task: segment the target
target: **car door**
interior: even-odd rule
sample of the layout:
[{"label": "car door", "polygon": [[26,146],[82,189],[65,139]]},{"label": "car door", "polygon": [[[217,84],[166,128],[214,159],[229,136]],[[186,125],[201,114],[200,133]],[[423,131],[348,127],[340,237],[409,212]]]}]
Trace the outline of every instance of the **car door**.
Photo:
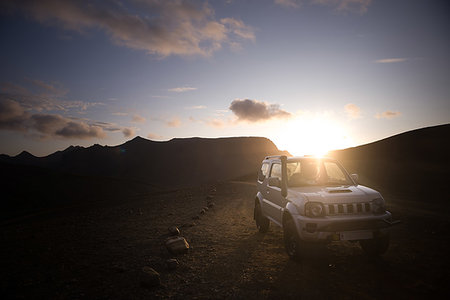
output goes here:
[{"label": "car door", "polygon": [[[276,223],[281,224],[283,203],[284,203],[284,198],[281,194],[281,188],[277,186],[272,186],[267,184],[266,188],[265,195],[263,202],[263,209],[266,215],[272,219]],[[272,164],[270,170],[269,177],[273,177],[278,178],[281,183],[281,163],[276,162]]]}]

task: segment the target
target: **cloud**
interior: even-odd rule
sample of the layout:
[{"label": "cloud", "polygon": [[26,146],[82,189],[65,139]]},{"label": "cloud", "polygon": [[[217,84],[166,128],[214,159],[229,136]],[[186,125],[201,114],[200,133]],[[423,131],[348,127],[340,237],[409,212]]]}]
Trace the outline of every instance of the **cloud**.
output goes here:
[{"label": "cloud", "polygon": [[67,94],[67,90],[58,83],[50,83],[35,79],[27,79],[28,86],[19,85],[9,82],[4,82],[0,83],[0,99],[11,99],[18,102],[23,107],[28,110],[33,110],[38,112],[51,111],[61,111],[76,110],[80,113],[85,111],[91,107],[103,105],[105,103],[97,102],[91,102],[67,100],[61,98]]},{"label": "cloud", "polygon": [[39,88],[43,91],[40,95],[42,96],[53,97],[59,97],[63,96],[67,94],[68,90],[62,87],[62,85],[56,82],[55,83],[51,83],[45,82],[41,80],[35,79],[27,79],[34,85]]},{"label": "cloud", "polygon": [[61,116],[56,114],[42,114],[40,113],[34,114],[27,111],[16,101],[8,99],[0,99],[0,129],[27,132],[36,132],[42,138],[56,137],[65,138],[76,138],[80,139],[99,138],[104,138],[106,135],[102,127],[94,124],[89,124],[82,121]]},{"label": "cloud", "polygon": [[128,114],[129,113],[121,112],[116,112],[112,113],[112,115],[119,116],[127,116]]},{"label": "cloud", "polygon": [[360,107],[352,103],[347,103],[344,108],[346,113],[347,113],[348,117],[352,119],[360,118],[361,116],[361,112]]},{"label": "cloud", "polygon": [[177,118],[173,118],[173,119],[166,122],[166,125],[170,127],[179,127],[181,125],[181,121]]},{"label": "cloud", "polygon": [[207,125],[217,128],[221,128],[225,127],[226,123],[223,121],[219,119],[214,119],[210,120],[207,120],[206,123]]},{"label": "cloud", "polygon": [[135,114],[134,116],[133,114],[132,121],[132,122],[137,123],[144,123],[146,120],[147,119],[137,114]]},{"label": "cloud", "polygon": [[122,131],[123,135],[128,138],[134,136],[135,134],[135,130],[134,128],[130,128],[126,127],[127,128],[123,128]]},{"label": "cloud", "polygon": [[307,2],[313,5],[319,5],[333,7],[336,11],[343,12],[366,13],[372,1],[373,0],[308,0],[310,1],[302,0],[274,0],[275,4],[288,8],[296,8],[300,7],[303,3]]},{"label": "cloud", "polygon": [[279,108],[279,104],[269,104],[261,101],[248,99],[235,99],[231,104],[229,108],[238,118],[239,121],[245,121],[254,122],[265,121],[274,118],[287,118],[292,117],[290,113]]},{"label": "cloud", "polygon": [[378,113],[374,116],[378,119],[386,118],[387,119],[391,119],[397,117],[399,117],[401,114],[401,112],[389,111],[384,111],[386,112]]},{"label": "cloud", "polygon": [[375,63],[395,63],[404,62],[408,60],[408,58],[386,58],[388,59],[384,59],[376,60]]},{"label": "cloud", "polygon": [[229,30],[235,34],[237,36],[243,39],[247,39],[250,40],[255,41],[255,36],[254,31],[251,27],[246,25],[240,20],[235,19],[231,18],[223,18],[222,20],[221,18],[221,23],[229,26]]},{"label": "cloud", "polygon": [[163,139],[163,136],[157,134],[151,133],[150,132],[147,136],[148,138],[153,140],[157,139],[158,140]]},{"label": "cloud", "polygon": [[195,110],[201,109],[205,109],[208,108],[204,105],[198,105],[194,106],[186,107],[186,109]]},{"label": "cloud", "polygon": [[300,7],[300,5],[302,1],[300,0],[274,0],[274,2],[275,4],[289,8],[296,8]]},{"label": "cloud", "polygon": [[91,30],[100,30],[107,34],[115,44],[134,49],[141,50],[164,57],[171,55],[198,55],[209,56],[224,45],[250,39],[254,40],[253,30],[242,22],[233,18],[215,19],[214,11],[207,2],[197,5],[189,1],[169,0],[157,0],[101,1],[92,1],[88,2],[73,0],[42,0],[38,1],[26,0],[22,1],[8,0],[3,0],[2,5],[5,11],[19,11],[29,16],[38,22],[81,33]]},{"label": "cloud", "polygon": [[180,93],[184,92],[189,91],[197,90],[197,88],[193,87],[178,87],[174,88],[168,89],[169,92],[173,92]]},{"label": "cloud", "polygon": [[22,106],[17,102],[13,100],[9,99],[0,99],[0,129],[24,131],[26,130],[25,122],[29,118],[29,114],[25,112]]}]

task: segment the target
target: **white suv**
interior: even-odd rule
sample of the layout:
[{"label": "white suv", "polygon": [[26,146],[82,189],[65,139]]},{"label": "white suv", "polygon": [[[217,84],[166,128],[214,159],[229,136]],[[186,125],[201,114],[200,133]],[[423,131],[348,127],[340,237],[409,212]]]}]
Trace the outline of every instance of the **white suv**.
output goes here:
[{"label": "white suv", "polygon": [[255,198],[254,217],[257,226],[260,232],[268,231],[270,221],[283,228],[286,251],[291,258],[298,259],[303,256],[305,248],[314,242],[326,242],[346,240],[351,241],[358,241],[363,249],[368,255],[375,256],[385,253],[389,245],[389,227],[394,224],[391,220],[391,214],[385,208],[385,201],[379,192],[356,183],[359,177],[355,174],[349,175],[345,169],[335,160],[330,158],[269,156],[263,160],[258,176],[257,187],[258,192]]}]

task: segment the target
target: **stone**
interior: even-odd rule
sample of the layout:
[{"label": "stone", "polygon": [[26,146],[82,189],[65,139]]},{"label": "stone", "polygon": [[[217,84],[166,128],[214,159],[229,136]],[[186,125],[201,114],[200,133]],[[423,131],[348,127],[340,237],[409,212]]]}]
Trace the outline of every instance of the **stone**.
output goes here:
[{"label": "stone", "polygon": [[176,236],[178,237],[172,237],[167,239],[165,245],[169,252],[173,254],[180,254],[185,253],[189,250],[189,245],[185,238],[180,236]]},{"label": "stone", "polygon": [[170,259],[166,260],[166,264],[168,269],[170,270],[174,270],[178,267],[179,263],[177,259],[171,258],[173,259]]},{"label": "stone", "polygon": [[175,236],[180,235],[180,229],[179,231],[178,227],[174,226],[172,226],[168,228],[169,233],[171,236]]},{"label": "stone", "polygon": [[215,206],[215,203],[213,202],[209,202],[211,203],[208,203],[207,207],[208,205],[208,208],[211,208]]},{"label": "stone", "polygon": [[198,213],[203,214],[205,214],[206,210],[205,212],[205,209],[203,209]]},{"label": "stone", "polygon": [[204,209],[202,210],[208,211],[210,209],[206,206],[202,208]]},{"label": "stone", "polygon": [[207,199],[208,201],[213,199],[214,197],[211,195],[207,195],[206,197],[206,201]]},{"label": "stone", "polygon": [[142,269],[141,284],[142,287],[150,289],[157,287],[161,285],[160,278],[160,274],[152,268],[148,266],[144,266]]}]

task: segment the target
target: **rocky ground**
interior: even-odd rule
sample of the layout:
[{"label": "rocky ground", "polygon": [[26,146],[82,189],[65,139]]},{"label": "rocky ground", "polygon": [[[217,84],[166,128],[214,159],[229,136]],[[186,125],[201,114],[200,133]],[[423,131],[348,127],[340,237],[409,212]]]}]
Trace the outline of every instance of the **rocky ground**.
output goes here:
[{"label": "rocky ground", "polygon": [[[281,230],[272,224],[268,234],[258,234],[253,219],[253,201],[255,186],[250,182],[229,182],[155,194],[145,193],[125,199],[117,199],[86,205],[81,202],[77,205],[4,222],[1,226],[1,269],[0,286],[3,299],[85,299],[212,298],[263,298],[280,299],[291,298],[314,299],[334,298],[343,299],[417,299],[449,295],[446,285],[449,279],[449,212],[441,206],[385,195],[394,217],[404,222],[393,229],[391,247],[383,258],[376,260],[367,260],[357,243],[332,243],[325,249],[312,253],[301,263],[290,261],[284,250]],[[190,245],[188,253],[173,255],[167,251],[165,244],[170,226],[177,226]],[[149,281],[149,267],[159,273],[159,284]],[[177,258],[178,265],[166,265],[169,258]]]}]

